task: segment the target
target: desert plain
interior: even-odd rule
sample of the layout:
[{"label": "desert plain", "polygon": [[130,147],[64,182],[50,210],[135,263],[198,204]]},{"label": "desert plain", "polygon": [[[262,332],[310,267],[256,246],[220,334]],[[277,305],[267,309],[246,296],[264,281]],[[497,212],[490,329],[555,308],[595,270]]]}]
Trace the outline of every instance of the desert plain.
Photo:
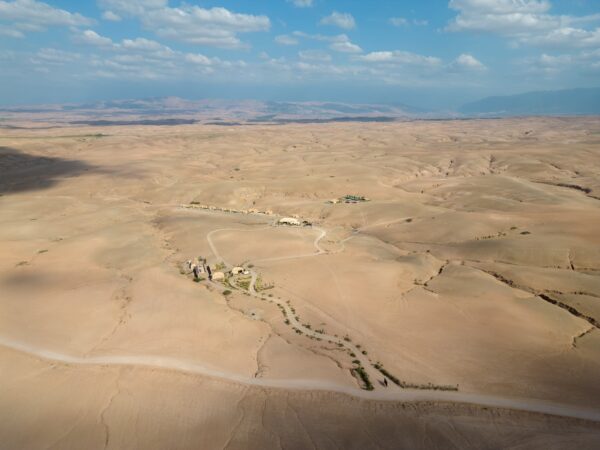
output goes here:
[{"label": "desert plain", "polygon": [[[0,130],[0,449],[95,449],[439,448],[592,449],[600,445],[600,119],[592,117],[224,126],[209,125],[4,128]],[[248,274],[220,281],[194,280],[185,262],[199,258],[224,271],[240,265]],[[308,222],[305,226],[278,226],[284,216]],[[347,194],[368,200],[344,202]]]}]

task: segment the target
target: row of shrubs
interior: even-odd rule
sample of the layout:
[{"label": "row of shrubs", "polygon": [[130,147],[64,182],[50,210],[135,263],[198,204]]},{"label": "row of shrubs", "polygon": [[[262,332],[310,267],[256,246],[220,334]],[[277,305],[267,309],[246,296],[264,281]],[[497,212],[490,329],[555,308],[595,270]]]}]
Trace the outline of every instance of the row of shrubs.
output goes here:
[{"label": "row of shrubs", "polygon": [[[357,374],[363,383],[363,389],[370,391],[371,391],[375,388],[370,380],[369,376],[363,367],[359,365],[359,366],[352,369],[353,373]],[[359,360],[355,360],[355,365],[356,363]]]},{"label": "row of shrubs", "polygon": [[409,389],[435,390],[450,391],[458,391],[458,385],[455,386],[451,385],[436,385],[431,383],[423,384],[418,384],[408,383],[400,380],[396,377],[387,371],[380,363],[372,365],[387,378],[397,385],[402,388]]}]

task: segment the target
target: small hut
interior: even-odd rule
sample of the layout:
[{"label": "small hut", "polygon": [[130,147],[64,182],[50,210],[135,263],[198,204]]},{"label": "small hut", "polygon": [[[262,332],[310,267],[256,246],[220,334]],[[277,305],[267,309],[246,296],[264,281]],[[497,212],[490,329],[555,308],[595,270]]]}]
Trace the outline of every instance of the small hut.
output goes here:
[{"label": "small hut", "polygon": [[215,281],[222,281],[225,279],[225,275],[224,273],[219,271],[220,272],[213,272],[212,275],[212,280]]},{"label": "small hut", "polygon": [[280,219],[279,219],[278,223],[279,225],[296,226],[300,226],[301,222],[297,219],[292,217],[285,217]]}]

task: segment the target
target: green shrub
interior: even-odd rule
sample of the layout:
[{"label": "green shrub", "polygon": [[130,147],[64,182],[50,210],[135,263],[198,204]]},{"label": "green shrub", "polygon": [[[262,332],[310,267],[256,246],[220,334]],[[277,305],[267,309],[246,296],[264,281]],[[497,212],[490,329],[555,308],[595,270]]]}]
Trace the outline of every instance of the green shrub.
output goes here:
[{"label": "green shrub", "polygon": [[357,367],[351,370],[358,375],[364,384],[363,389],[370,391],[374,389],[374,388],[367,373],[362,366]]}]

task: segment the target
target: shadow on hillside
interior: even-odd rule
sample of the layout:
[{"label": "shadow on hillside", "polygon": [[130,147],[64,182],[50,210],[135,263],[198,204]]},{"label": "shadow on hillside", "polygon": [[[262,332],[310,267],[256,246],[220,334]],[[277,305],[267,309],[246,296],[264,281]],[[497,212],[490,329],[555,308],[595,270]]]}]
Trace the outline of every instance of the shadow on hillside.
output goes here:
[{"label": "shadow on hillside", "polygon": [[82,161],[66,159],[57,157],[48,157],[28,154],[9,147],[0,147],[0,194],[5,194],[33,190],[48,189],[66,178],[78,176],[90,172],[97,172],[98,168]]}]

